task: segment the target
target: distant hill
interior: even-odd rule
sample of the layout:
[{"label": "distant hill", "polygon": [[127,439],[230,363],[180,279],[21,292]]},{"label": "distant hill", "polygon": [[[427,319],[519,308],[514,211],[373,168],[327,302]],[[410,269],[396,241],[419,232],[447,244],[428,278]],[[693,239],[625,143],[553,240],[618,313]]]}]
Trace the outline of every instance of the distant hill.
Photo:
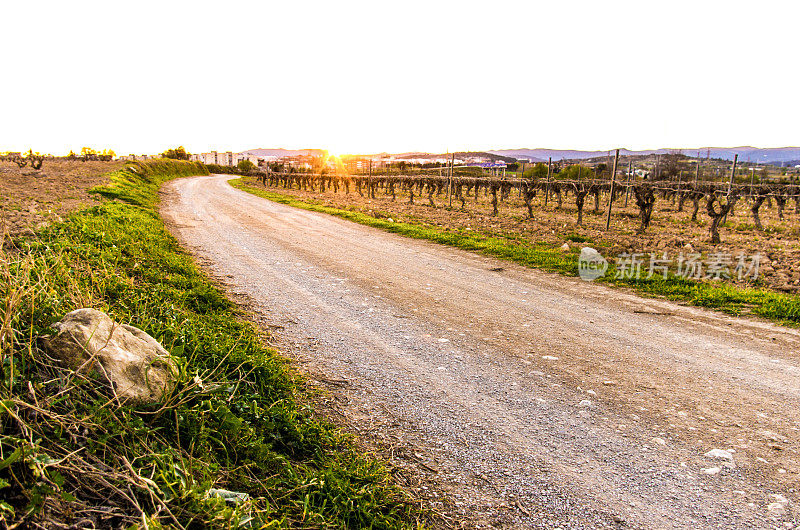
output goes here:
[{"label": "distant hill", "polygon": [[516,161],[516,157],[489,152],[463,152],[443,153],[437,154],[433,153],[415,152],[411,152],[392,155],[398,159],[448,159],[451,155],[459,159],[470,158],[485,158],[492,161],[502,161],[510,163]]},{"label": "distant hill", "polygon": [[[705,157],[710,152],[711,158],[732,160],[737,153],[741,162],[755,162],[773,164],[787,163],[800,158],[800,147],[766,148],[758,148],[747,146],[727,148],[712,147],[673,149],[662,149],[635,151],[620,148],[620,156],[637,156],[657,154],[663,154],[676,151],[680,151],[689,156],[697,156],[698,151],[701,157]],[[533,161],[546,160],[550,157],[555,161],[566,159],[585,159],[606,156],[610,151],[559,150],[538,148],[536,149],[512,149],[487,151],[490,153],[508,157],[529,159]]]},{"label": "distant hill", "polygon": [[[739,154],[739,160],[745,162],[753,162],[773,164],[787,163],[795,160],[800,159],[800,147],[766,148],[757,148],[745,146],[744,147],[724,148],[710,148],[711,157],[732,160],[735,154]],[[691,150],[685,150],[684,154],[691,154]],[[704,149],[700,149],[702,155]]]}]

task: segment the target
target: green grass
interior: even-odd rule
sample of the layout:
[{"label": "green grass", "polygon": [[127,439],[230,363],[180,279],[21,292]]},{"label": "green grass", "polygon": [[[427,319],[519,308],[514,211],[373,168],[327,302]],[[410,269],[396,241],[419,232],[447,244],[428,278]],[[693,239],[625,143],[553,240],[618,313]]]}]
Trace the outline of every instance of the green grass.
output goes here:
[{"label": "green grass", "polygon": [[[525,266],[537,268],[570,276],[577,276],[579,249],[574,248],[569,252],[564,252],[546,243],[534,243],[521,238],[512,240],[506,237],[474,231],[449,231],[431,226],[404,222],[391,222],[355,211],[334,208],[250,185],[243,178],[230,181],[234,187],[258,196],[290,206],[332,215],[358,223],[417,239],[423,239],[511,261]],[[606,284],[630,288],[643,295],[659,296],[701,307],[709,308],[735,315],[751,313],[786,326],[800,326],[800,296],[775,292],[759,288],[747,288],[721,282],[691,280],[671,274],[666,280],[660,277],[635,279],[615,278],[616,269],[612,262],[605,276],[598,280]],[[580,241],[583,236],[573,236],[569,240]]]},{"label": "green grass", "polygon": [[[94,190],[113,201],[73,214],[30,239],[20,240],[0,257],[0,427],[0,526],[67,525],[90,519],[97,527],[214,528],[306,527],[311,528],[395,528],[416,526],[421,511],[392,481],[383,465],[359,452],[351,438],[315,418],[304,397],[301,381],[278,353],[266,347],[254,326],[239,319],[241,315],[177,245],[155,211],[158,185],[177,176],[204,173],[202,165],[161,161],[154,163],[134,163],[111,175],[111,183]],[[36,337],[49,332],[49,326],[69,311],[90,306],[109,313],[116,321],[140,327],[161,342],[178,362],[177,385],[160,404],[116,406],[97,375],[75,376],[52,361],[38,346]]]}]

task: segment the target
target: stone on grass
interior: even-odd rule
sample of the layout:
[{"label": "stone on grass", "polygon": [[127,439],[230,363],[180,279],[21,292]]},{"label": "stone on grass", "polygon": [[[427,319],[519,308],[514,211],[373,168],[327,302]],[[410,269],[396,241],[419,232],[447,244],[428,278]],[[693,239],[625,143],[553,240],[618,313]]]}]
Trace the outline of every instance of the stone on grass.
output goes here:
[{"label": "stone on grass", "polygon": [[70,312],[51,327],[56,331],[56,335],[41,337],[45,348],[68,368],[84,373],[94,372],[110,384],[116,396],[122,401],[139,402],[158,402],[174,381],[176,366],[169,353],[151,336],[138,328],[116,323],[106,314],[98,310],[85,308]]}]

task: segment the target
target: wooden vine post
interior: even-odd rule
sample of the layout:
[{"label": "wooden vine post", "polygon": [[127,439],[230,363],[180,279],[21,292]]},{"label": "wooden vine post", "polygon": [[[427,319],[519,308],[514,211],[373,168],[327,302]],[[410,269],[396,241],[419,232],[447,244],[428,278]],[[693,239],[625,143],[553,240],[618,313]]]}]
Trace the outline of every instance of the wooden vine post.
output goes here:
[{"label": "wooden vine post", "polygon": [[701,160],[698,153],[698,158],[697,163],[696,172],[694,184],[695,190],[696,191],[698,184],[700,173],[701,164]]},{"label": "wooden vine post", "polygon": [[448,195],[449,207],[452,208],[452,189],[453,183],[454,161],[454,152],[450,162],[450,168],[448,174]]},{"label": "wooden vine post", "polygon": [[627,208],[629,200],[630,190],[630,184],[632,176],[632,161],[629,161],[628,172],[626,179],[626,189],[625,202],[624,206]]},{"label": "wooden vine post", "polygon": [[712,213],[712,203],[708,202],[708,213],[713,217],[711,229],[712,237],[712,243],[719,243],[719,236],[716,232],[716,224],[726,224],[728,214],[732,209],[738,197],[734,197],[733,202],[731,199],[732,186],[736,170],[738,159],[738,154],[735,154],[731,170],[726,197],[728,198],[728,203],[724,209],[723,207],[723,214],[720,219],[716,219]]},{"label": "wooden vine post", "polygon": [[728,195],[730,195],[737,165],[738,159],[738,154],[735,154],[734,159],[732,166],[729,180],[728,191]]},{"label": "wooden vine post", "polygon": [[368,169],[368,197],[370,198],[374,198],[373,188],[372,181],[372,161],[370,158]]},{"label": "wooden vine post", "polygon": [[546,180],[545,197],[544,206],[546,207],[548,202],[550,181],[551,174],[552,158],[553,157],[549,157],[548,160],[548,170]]},{"label": "wooden vine post", "polygon": [[605,230],[608,231],[610,227],[611,214],[614,196],[615,188],[615,179],[617,171],[617,167],[619,159],[619,149],[616,149],[611,177],[610,194],[608,204],[606,220],[606,225]]}]

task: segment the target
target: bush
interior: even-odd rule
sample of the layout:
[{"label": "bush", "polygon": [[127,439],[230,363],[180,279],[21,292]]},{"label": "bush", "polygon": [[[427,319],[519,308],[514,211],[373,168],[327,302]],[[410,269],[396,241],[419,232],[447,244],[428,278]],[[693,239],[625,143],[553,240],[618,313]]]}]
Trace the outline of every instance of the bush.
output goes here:
[{"label": "bush", "polygon": [[177,148],[173,149],[169,149],[162,153],[162,157],[165,158],[177,160],[189,160],[190,156],[182,145]]},{"label": "bush", "polygon": [[243,159],[237,165],[237,169],[244,174],[246,174],[257,169],[257,166],[249,160]]}]

